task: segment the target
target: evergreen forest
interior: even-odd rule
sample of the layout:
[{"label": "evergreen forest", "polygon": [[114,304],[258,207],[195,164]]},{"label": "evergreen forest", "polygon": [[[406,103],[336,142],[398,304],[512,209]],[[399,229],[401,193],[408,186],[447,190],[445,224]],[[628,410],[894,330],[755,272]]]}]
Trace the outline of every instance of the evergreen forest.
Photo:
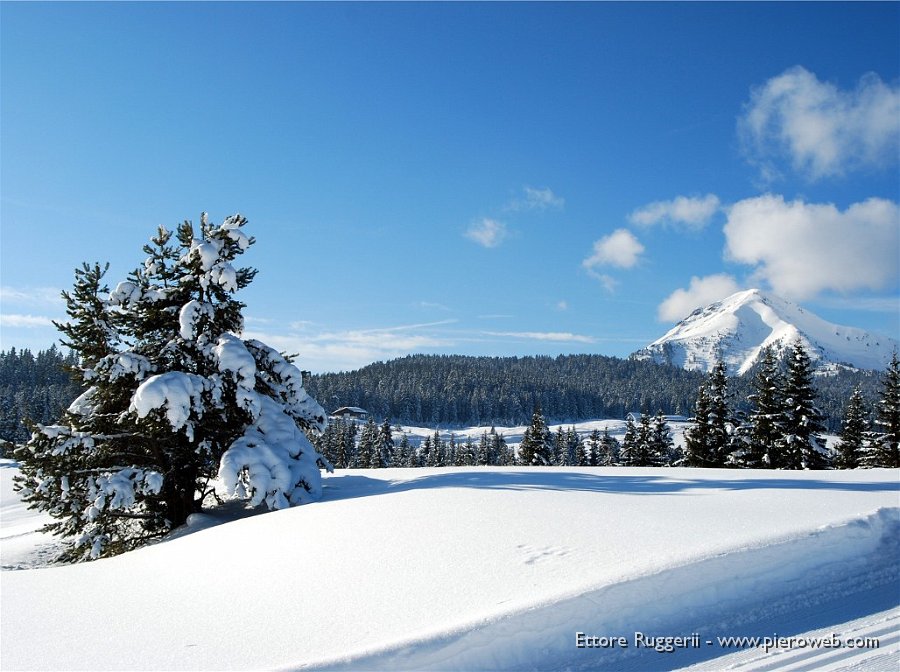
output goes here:
[{"label": "evergreen forest", "polygon": [[[692,415],[704,374],[647,362],[588,354],[551,357],[488,357],[417,355],[372,364],[355,371],[306,376],[306,389],[330,411],[342,406],[360,406],[377,418],[397,423],[431,427],[504,426],[528,424],[537,404],[553,424],[601,418],[622,418],[630,411]],[[83,390],[67,373],[77,362],[75,356],[54,346],[34,353],[27,349],[0,350],[0,441],[23,442],[30,436],[26,421],[44,424],[55,422],[66,408]],[[841,427],[845,406],[857,388],[862,399],[871,405],[877,397],[878,372],[845,371],[813,379],[825,430],[836,433]],[[738,410],[748,410],[756,367],[742,377],[730,380],[733,402]]]}]

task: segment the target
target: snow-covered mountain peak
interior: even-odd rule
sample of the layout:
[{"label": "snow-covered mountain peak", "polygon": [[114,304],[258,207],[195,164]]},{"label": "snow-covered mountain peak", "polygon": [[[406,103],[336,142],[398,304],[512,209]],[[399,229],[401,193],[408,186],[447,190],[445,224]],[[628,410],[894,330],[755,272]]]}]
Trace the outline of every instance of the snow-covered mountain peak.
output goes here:
[{"label": "snow-covered mountain peak", "polygon": [[748,289],[696,310],[660,338],[631,356],[637,359],[648,359],[693,370],[709,371],[719,357],[724,360],[731,374],[743,374],[756,362],[764,348],[771,347],[780,353],[800,339],[812,359],[824,370],[841,366],[860,369],[884,369],[899,343],[894,339],[873,334],[860,329],[832,324],[791,302],[758,289]]}]

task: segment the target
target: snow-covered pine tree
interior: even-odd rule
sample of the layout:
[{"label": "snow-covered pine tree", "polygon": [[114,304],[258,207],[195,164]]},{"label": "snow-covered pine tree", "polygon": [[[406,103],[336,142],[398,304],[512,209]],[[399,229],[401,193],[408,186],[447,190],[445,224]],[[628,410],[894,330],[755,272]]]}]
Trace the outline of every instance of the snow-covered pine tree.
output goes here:
[{"label": "snow-covered pine tree", "polygon": [[433,467],[438,466],[438,458],[435,450],[432,444],[432,440],[431,436],[427,436],[422,443],[421,450],[421,462],[424,467]]},{"label": "snow-covered pine tree", "polygon": [[568,441],[561,425],[553,435],[553,459],[552,463],[558,466],[569,466],[571,463],[568,451]]},{"label": "snow-covered pine tree", "polygon": [[129,550],[180,525],[202,507],[211,479],[219,477],[231,492],[249,497],[252,503],[281,508],[318,499],[321,493],[320,465],[326,465],[305,434],[321,432],[325,425],[325,411],[304,391],[301,372],[287,359],[261,342],[240,339],[243,305],[233,295],[252,281],[256,271],[231,265],[254,241],[241,230],[247,220],[236,214],[215,227],[202,215],[199,234],[185,221],[174,236],[163,227],[145,248],[146,260],[110,293],[102,281],[105,269],[86,265],[77,271],[74,290],[64,295],[70,320],[60,326],[66,344],[79,355],[81,380],[90,387],[69,408],[57,425],[35,426],[31,440],[16,452],[22,472],[15,485],[30,506],[46,511],[56,520],[47,529],[66,538],[65,559],[94,558]]},{"label": "snow-covered pine tree", "polygon": [[622,466],[634,466],[639,437],[638,430],[630,413],[626,419],[625,430],[620,449],[619,462]]},{"label": "snow-covered pine tree", "polygon": [[685,448],[682,464],[691,467],[723,467],[728,460],[731,444],[729,429],[731,418],[729,407],[728,381],[726,367],[723,361],[718,359],[705,382],[699,388],[695,408],[693,425],[685,434]]},{"label": "snow-covered pine tree", "polygon": [[884,467],[893,468],[900,467],[900,362],[896,350],[887,369],[882,378],[882,383],[879,398],[876,404],[876,415],[875,424],[877,429],[873,434],[863,461],[866,467]]},{"label": "snow-covered pine tree", "polygon": [[[391,459],[391,466],[398,467],[409,467],[410,454],[411,448],[408,435],[403,431],[399,442],[394,442],[394,447]],[[402,431],[402,429],[398,425],[398,429]]]},{"label": "snow-covered pine tree", "polygon": [[419,455],[417,446],[412,445],[409,440],[408,436],[405,432],[401,440],[401,445],[405,444],[407,447],[405,451],[407,456],[406,462],[403,466],[410,468],[416,468],[421,466],[420,456]]},{"label": "snow-covered pine tree", "polygon": [[598,458],[600,454],[600,446],[601,436],[599,430],[595,428],[584,443],[585,451],[589,466],[598,466]]},{"label": "snow-covered pine tree", "polygon": [[393,461],[395,450],[391,424],[389,420],[385,418],[379,429],[379,446],[381,458],[381,466],[386,467],[394,466]]},{"label": "snow-covered pine tree", "polygon": [[782,435],[778,442],[782,459],[781,467],[788,469],[823,469],[829,466],[827,453],[823,439],[820,435],[824,430],[821,413],[815,404],[816,393],[812,383],[812,367],[810,359],[801,341],[797,340],[793,346],[788,361],[783,394],[783,416]]},{"label": "snow-covered pine tree", "polygon": [[351,420],[343,423],[343,430],[341,433],[341,451],[342,458],[340,466],[346,468],[355,468],[359,465],[357,445],[358,426],[355,421]]},{"label": "snow-covered pine tree", "polygon": [[570,441],[574,441],[574,447],[572,448],[574,455],[574,465],[579,466],[590,466],[590,457],[584,441],[577,433],[573,427],[570,431]]},{"label": "snow-covered pine tree", "polygon": [[600,442],[600,451],[596,459],[597,466],[611,466],[619,464],[620,460],[621,444],[614,436],[610,435],[608,427],[605,427]]},{"label": "snow-covered pine tree", "polygon": [[378,468],[382,467],[381,458],[380,445],[378,428],[374,421],[374,419],[370,417],[365,424],[360,434],[357,450],[358,468]]},{"label": "snow-covered pine tree", "polygon": [[730,394],[728,384],[727,368],[723,360],[718,359],[709,376],[707,389],[710,402],[710,406],[708,419],[711,438],[711,445],[717,466],[725,466],[732,448],[732,441],[730,429],[734,425],[730,408]]},{"label": "snow-covered pine tree", "polygon": [[525,431],[519,449],[518,462],[525,466],[549,466],[553,464],[553,436],[545,421],[539,406],[535,406],[530,426]]},{"label": "snow-covered pine tree", "polygon": [[457,460],[464,466],[472,466],[476,464],[476,456],[477,448],[471,437],[467,437],[465,442],[458,447],[458,452],[461,453],[461,457]]},{"label": "snow-covered pine tree", "polygon": [[654,459],[658,465],[671,465],[678,457],[675,452],[675,446],[672,437],[671,430],[663,412],[659,410],[653,420],[652,427],[652,452]]},{"label": "snow-covered pine tree", "polygon": [[866,437],[869,431],[869,414],[859,385],[854,390],[847,404],[840,435],[840,440],[835,448],[835,454],[833,458],[833,467],[840,469],[854,469],[859,467],[866,450]]},{"label": "snow-covered pine tree", "polygon": [[489,432],[483,431],[476,448],[475,459],[475,464],[481,466],[485,466],[493,464],[493,457],[491,453],[491,442]]},{"label": "snow-covered pine tree", "polygon": [[761,355],[761,362],[752,383],[755,392],[747,397],[754,406],[748,414],[747,421],[740,428],[740,447],[734,456],[733,463],[737,466],[753,468],[785,468],[785,461],[782,457],[778,448],[783,433],[784,417],[783,393],[784,381],[775,352],[767,347]]},{"label": "snow-covered pine tree", "polygon": [[491,460],[490,464],[494,464],[498,466],[509,466],[515,464],[515,456],[510,449],[503,434],[498,434],[493,426],[490,433],[490,450]]},{"label": "snow-covered pine tree", "polygon": [[626,433],[620,456],[621,464],[625,466],[643,467],[650,466],[660,466],[664,463],[666,458],[661,452],[662,447],[655,434],[653,419],[648,413],[643,413],[639,424],[636,428],[630,418],[626,423]]},{"label": "snow-covered pine tree", "polygon": [[710,412],[711,404],[707,386],[709,381],[705,381],[699,388],[694,411],[694,420],[692,424],[685,432],[685,447],[683,461],[683,465],[689,467],[716,467],[721,465],[717,464],[716,453],[714,449],[710,419]]}]

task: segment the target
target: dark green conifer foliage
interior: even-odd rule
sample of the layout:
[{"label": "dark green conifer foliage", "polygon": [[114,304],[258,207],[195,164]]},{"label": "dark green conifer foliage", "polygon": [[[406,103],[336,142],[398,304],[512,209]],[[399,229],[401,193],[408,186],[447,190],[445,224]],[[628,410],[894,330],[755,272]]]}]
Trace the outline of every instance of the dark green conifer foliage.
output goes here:
[{"label": "dark green conifer foliage", "polygon": [[729,432],[731,421],[729,402],[728,382],[725,364],[722,360],[718,360],[706,380],[699,389],[694,414],[694,422],[691,428],[685,432],[685,449],[682,464],[691,467],[722,467],[726,465],[731,448],[731,438]]},{"label": "dark green conifer foliage", "polygon": [[823,469],[829,466],[824,441],[820,435],[824,430],[821,413],[815,405],[816,393],[813,386],[811,361],[799,339],[794,345],[789,356],[783,391],[783,406],[782,435],[778,440],[781,468],[790,469]]},{"label": "dark green conifer foliage", "polygon": [[685,449],[683,461],[684,466],[691,467],[718,467],[710,423],[710,413],[711,405],[706,382],[699,389],[694,411],[694,422],[685,432]]},{"label": "dark green conifer foliage", "polygon": [[379,468],[383,466],[381,462],[381,455],[378,428],[371,416],[361,430],[357,451],[359,468]]},{"label": "dark green conifer foliage", "polygon": [[626,419],[625,431],[621,445],[619,459],[619,463],[623,466],[635,466],[637,448],[639,439],[638,429],[635,424],[633,419],[630,414]]},{"label": "dark green conifer foliage", "polygon": [[518,463],[526,466],[549,466],[553,464],[553,440],[552,435],[544,419],[540,406],[536,406],[533,413],[531,423],[525,431],[519,448]]},{"label": "dark green conifer foliage", "polygon": [[779,451],[784,424],[784,381],[775,352],[767,348],[762,356],[760,366],[753,380],[754,393],[749,396],[749,400],[754,406],[748,415],[747,423],[742,429],[744,444],[742,453],[738,458],[738,465],[754,468],[786,468],[787,458]]},{"label": "dark green conifer foliage", "polygon": [[833,462],[834,468],[845,469],[854,469],[860,466],[866,447],[866,437],[869,431],[869,414],[859,387],[856,387],[847,404],[843,425]]},{"label": "dark green conifer foliage", "polygon": [[666,419],[661,409],[654,418],[652,429],[652,459],[658,466],[672,464],[677,458],[670,428]]},{"label": "dark green conifer foliage", "polygon": [[570,431],[570,442],[574,440],[574,446],[573,450],[574,454],[574,464],[577,466],[590,466],[590,456],[584,441],[580,436],[579,438],[573,426]]},{"label": "dark green conifer foliage", "polygon": [[597,466],[612,466],[620,463],[621,444],[617,439],[609,434],[608,428],[604,428],[600,443],[600,451],[596,459]]},{"label": "dark green conifer foliage", "polygon": [[875,432],[874,432],[864,459],[865,467],[884,467],[893,468],[900,467],[900,363],[896,350],[887,369],[882,378],[880,394],[876,406]]},{"label": "dark green conifer foliage", "polygon": [[[395,466],[393,461],[395,453],[395,448],[390,420],[385,419],[382,423],[379,429],[379,437],[378,445],[380,453],[380,461],[383,467]],[[396,466],[401,466],[399,463]]]}]

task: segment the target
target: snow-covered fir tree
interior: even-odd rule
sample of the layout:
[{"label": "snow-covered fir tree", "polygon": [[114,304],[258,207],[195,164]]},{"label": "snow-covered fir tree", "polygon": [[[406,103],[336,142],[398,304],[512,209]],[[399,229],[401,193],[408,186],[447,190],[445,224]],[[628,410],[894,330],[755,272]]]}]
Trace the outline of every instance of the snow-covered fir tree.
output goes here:
[{"label": "snow-covered fir tree", "polygon": [[146,261],[110,292],[103,282],[104,269],[97,265],[78,268],[73,292],[64,293],[69,321],[59,325],[66,345],[79,356],[81,379],[89,389],[71,404],[58,424],[35,426],[31,440],[16,452],[22,472],[15,485],[25,501],[56,519],[47,529],[67,539],[66,559],[93,558],[129,550],[184,523],[189,515],[201,509],[212,479],[218,477],[231,492],[274,509],[311,501],[321,497],[320,465],[326,464],[305,433],[319,433],[325,426],[325,412],[304,390],[301,371],[288,359],[259,341],[241,339],[243,304],[233,296],[250,283],[257,271],[232,264],[254,241],[244,233],[245,218],[235,214],[216,227],[202,215],[199,232],[187,221],[174,234],[161,227],[145,248]]},{"label": "snow-covered fir tree", "polygon": [[420,461],[422,466],[429,467],[436,466],[436,458],[432,446],[432,441],[431,436],[426,436],[421,445],[421,450]]},{"label": "snow-covered fir tree", "polygon": [[535,406],[531,423],[524,433],[518,454],[518,463],[527,466],[549,466],[553,464],[553,438],[539,406]]},{"label": "snow-covered fir tree", "polygon": [[783,433],[784,417],[783,413],[784,381],[775,352],[768,348],[761,354],[761,363],[752,381],[754,391],[748,398],[753,407],[739,431],[740,441],[733,457],[734,466],[756,468],[784,468],[786,462],[781,457],[778,447]]},{"label": "snow-covered fir tree", "polygon": [[598,466],[598,458],[600,454],[600,446],[601,436],[599,430],[594,428],[584,443],[585,450],[589,466]]},{"label": "snow-covered fir tree", "polygon": [[711,467],[722,466],[715,463],[716,459],[709,419],[711,406],[706,383],[699,388],[694,411],[694,420],[691,426],[685,430],[684,437],[685,445],[683,461],[683,466],[692,467]]},{"label": "snow-covered fir tree", "polygon": [[380,459],[382,466],[386,467],[395,466],[393,461],[395,450],[392,428],[389,420],[385,419],[380,426],[378,436],[378,445],[380,453]]},{"label": "snow-covered fir tree", "polygon": [[886,467],[893,468],[900,467],[900,360],[895,350],[887,369],[882,378],[879,398],[876,404],[875,430],[872,434],[863,462],[866,467]]},{"label": "snow-covered fir tree", "polygon": [[458,447],[458,451],[462,454],[457,460],[464,466],[472,466],[476,464],[476,455],[477,449],[475,444],[469,436],[465,442]]},{"label": "snow-covered fir tree", "polygon": [[417,452],[414,446],[411,445],[408,434],[404,432],[397,447],[395,465],[405,467],[411,468],[419,466]]},{"label": "snow-covered fir tree", "polygon": [[634,422],[633,418],[630,413],[626,419],[625,428],[625,432],[621,443],[619,457],[619,463],[625,466],[632,466],[633,457],[638,441],[638,429]]},{"label": "snow-covered fir tree", "polygon": [[[642,467],[651,466],[660,466],[668,462],[668,454],[660,435],[655,432],[653,417],[644,412],[637,427],[630,419],[626,422],[626,432],[620,452],[620,463],[624,466]],[[666,425],[664,432],[669,432]]]},{"label": "snow-covered fir tree", "polygon": [[574,436],[574,464],[577,466],[590,466],[590,455],[584,441],[575,431],[574,426],[571,431]]},{"label": "snow-covered fir tree", "polygon": [[491,427],[489,434],[489,442],[490,460],[489,464],[500,466],[508,466],[515,463],[515,458],[502,433],[497,433],[495,428]]},{"label": "snow-covered fir tree", "polygon": [[569,447],[566,434],[561,425],[553,435],[553,456],[554,454],[553,464],[560,466],[571,466],[572,462],[572,457],[569,452]]},{"label": "snow-covered fir tree", "polygon": [[485,466],[493,464],[491,452],[491,439],[488,431],[484,431],[481,435],[478,443],[476,447],[475,460],[475,464],[481,466]]},{"label": "snow-covered fir tree", "polygon": [[595,454],[595,460],[596,466],[611,466],[619,464],[620,460],[621,444],[615,437],[609,434],[609,429],[605,427],[600,439],[599,452]]},{"label": "snow-covered fir tree", "polygon": [[397,467],[408,467],[413,465],[409,465],[411,448],[408,435],[403,431],[399,442],[394,442],[393,452],[391,458],[391,465]]},{"label": "snow-covered fir tree", "polygon": [[379,431],[374,419],[370,417],[364,425],[360,433],[359,440],[357,447],[357,466],[360,468],[379,468],[383,466],[380,445]]},{"label": "snow-covered fir tree", "polygon": [[822,469],[829,466],[824,440],[820,435],[824,430],[821,413],[816,406],[816,393],[812,383],[812,363],[799,339],[792,347],[788,361],[783,391],[782,432],[777,443],[779,454],[779,467],[787,469]]},{"label": "snow-covered fir tree", "polygon": [[731,422],[729,407],[728,382],[725,364],[722,360],[718,360],[706,380],[699,389],[694,411],[694,423],[685,433],[685,444],[684,455],[681,463],[690,467],[724,467],[731,449],[731,441],[729,429]]},{"label": "snow-covered fir tree", "polygon": [[869,414],[866,404],[858,385],[854,390],[847,404],[840,436],[840,441],[836,444],[833,460],[833,467],[841,469],[854,469],[859,467],[866,450],[866,440],[869,430]]},{"label": "snow-covered fir tree", "polygon": [[652,427],[652,451],[656,456],[659,465],[670,465],[677,461],[680,461],[680,456],[677,451],[676,447],[672,438],[672,433],[665,416],[661,410],[659,410],[653,420]]}]

